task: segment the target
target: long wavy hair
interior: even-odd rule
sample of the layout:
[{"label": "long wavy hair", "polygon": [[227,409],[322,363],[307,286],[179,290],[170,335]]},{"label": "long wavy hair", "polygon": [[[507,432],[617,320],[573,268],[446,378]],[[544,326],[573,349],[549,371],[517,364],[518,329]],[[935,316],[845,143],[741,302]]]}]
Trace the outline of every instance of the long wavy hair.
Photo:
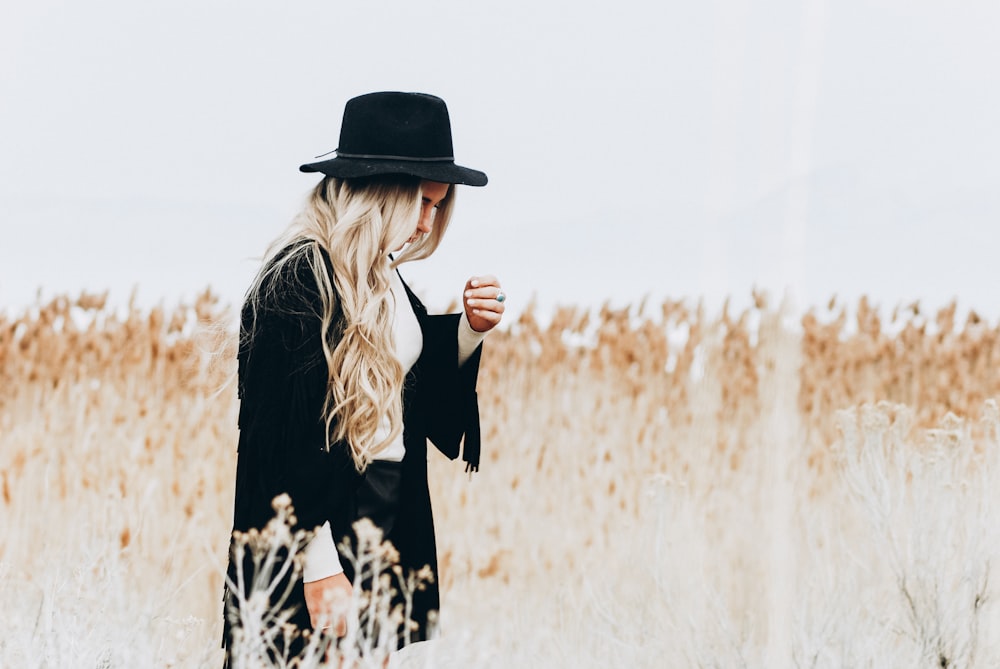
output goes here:
[{"label": "long wavy hair", "polygon": [[[454,201],[453,185],[436,209],[432,231],[411,244],[391,263],[387,254],[403,245],[415,231],[422,207],[421,181],[417,178],[393,175],[354,179],[324,178],[311,192],[304,207],[281,236],[272,243],[246,296],[254,318],[265,301],[275,305],[282,291],[302,289],[281,279],[291,273],[281,271],[286,263],[305,261],[314,277],[322,307],[320,315],[323,352],[329,375],[323,412],[326,424],[326,448],[339,441],[348,443],[356,468],[362,472],[375,455],[388,446],[402,431],[402,390],[405,374],[394,350],[390,278],[399,264],[428,257],[436,250],[448,225]],[[377,431],[382,418],[387,416],[391,433],[379,441]],[[333,273],[331,277],[322,253],[328,254]]]}]

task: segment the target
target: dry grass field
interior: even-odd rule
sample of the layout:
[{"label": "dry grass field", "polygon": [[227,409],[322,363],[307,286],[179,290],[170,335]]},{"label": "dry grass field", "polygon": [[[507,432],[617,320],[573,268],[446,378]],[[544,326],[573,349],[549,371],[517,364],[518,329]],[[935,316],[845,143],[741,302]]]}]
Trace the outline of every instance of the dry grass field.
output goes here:
[{"label": "dry grass field", "polygon": [[[955,306],[925,315],[916,304],[889,315],[868,304],[832,304],[796,316],[758,296],[752,309],[711,315],[689,301],[591,312],[566,307],[542,324],[530,310],[488,339],[479,384],[484,446],[483,466],[471,482],[458,464],[434,456],[430,463],[442,572],[442,639],[400,653],[393,667],[994,667],[1000,665],[1000,621],[996,604],[1000,479],[998,456],[1000,329],[973,314],[957,323]],[[0,667],[219,667],[222,575],[230,525],[236,439],[232,317],[207,293],[196,304],[167,309],[112,308],[101,295],[61,298],[18,314],[0,315],[0,591]]]}]

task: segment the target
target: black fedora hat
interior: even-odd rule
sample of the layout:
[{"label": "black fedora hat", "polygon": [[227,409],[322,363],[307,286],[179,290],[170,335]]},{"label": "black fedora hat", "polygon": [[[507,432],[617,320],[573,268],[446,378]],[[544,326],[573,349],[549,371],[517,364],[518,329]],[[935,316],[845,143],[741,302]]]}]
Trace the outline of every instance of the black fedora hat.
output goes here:
[{"label": "black fedora hat", "polygon": [[423,93],[375,92],[350,99],[345,106],[339,144],[334,158],[299,166],[302,172],[318,172],[337,178],[355,178],[391,174],[403,174],[444,183],[484,186],[488,180],[485,173],[455,164],[449,116],[445,102],[441,98]]}]

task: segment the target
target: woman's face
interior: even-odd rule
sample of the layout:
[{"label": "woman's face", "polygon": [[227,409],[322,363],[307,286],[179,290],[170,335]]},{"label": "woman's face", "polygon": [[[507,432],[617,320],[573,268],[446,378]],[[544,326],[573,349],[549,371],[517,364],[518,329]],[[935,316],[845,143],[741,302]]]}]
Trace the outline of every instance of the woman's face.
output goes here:
[{"label": "woman's face", "polygon": [[424,180],[421,183],[422,198],[420,215],[416,229],[406,243],[412,243],[419,239],[422,235],[430,233],[433,229],[434,215],[437,208],[447,195],[450,185],[448,184]]}]

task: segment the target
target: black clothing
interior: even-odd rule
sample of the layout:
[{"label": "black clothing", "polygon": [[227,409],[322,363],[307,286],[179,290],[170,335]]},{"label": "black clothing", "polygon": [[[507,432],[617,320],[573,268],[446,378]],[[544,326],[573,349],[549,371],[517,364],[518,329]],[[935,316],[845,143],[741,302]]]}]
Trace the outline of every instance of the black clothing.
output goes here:
[{"label": "black clothing", "polygon": [[[298,528],[312,531],[329,520],[335,542],[351,534],[351,523],[358,518],[358,494],[366,474],[357,473],[346,442],[333,443],[327,452],[323,409],[327,386],[327,367],[321,344],[321,303],[314,276],[304,255],[296,253],[273,278],[260,287],[263,298],[255,316],[247,304],[241,313],[241,338],[238,356],[239,427],[240,431],[234,510],[234,531],[263,528],[274,515],[270,501],[282,492],[290,495]],[[415,295],[405,287],[423,334],[423,351],[406,378],[403,391],[404,457],[399,467],[398,507],[391,536],[405,574],[429,564],[435,581],[414,595],[413,620],[420,626],[411,639],[420,641],[426,634],[428,613],[439,607],[436,551],[427,475],[427,438],[450,459],[456,458],[464,435],[464,456],[469,470],[479,469],[479,416],[475,388],[481,352],[481,345],[464,365],[458,367],[458,314],[430,316]],[[291,621],[303,630],[310,628],[300,575],[285,606],[297,607]],[[345,324],[338,309],[330,343],[332,349]],[[227,615],[223,641],[225,646],[232,638]],[[349,579],[353,576],[348,559],[341,558]],[[332,278],[332,268],[324,251],[323,256]],[[236,572],[231,558],[230,577]]]},{"label": "black clothing", "polygon": [[374,460],[366,468],[364,477],[355,494],[356,517],[370,519],[382,532],[382,536],[391,539],[394,526],[398,514],[402,481],[402,462]]}]

